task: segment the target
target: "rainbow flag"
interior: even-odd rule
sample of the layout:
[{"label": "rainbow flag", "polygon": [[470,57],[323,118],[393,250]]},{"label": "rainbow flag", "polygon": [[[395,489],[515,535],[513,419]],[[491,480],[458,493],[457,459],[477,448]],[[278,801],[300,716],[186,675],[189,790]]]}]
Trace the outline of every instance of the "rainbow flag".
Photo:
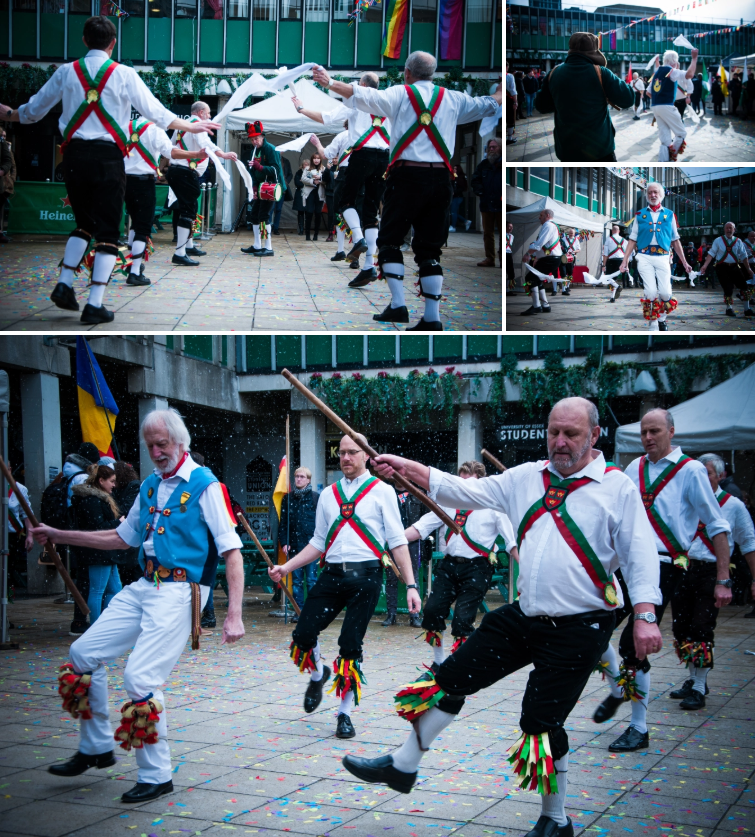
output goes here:
[{"label": "rainbow flag", "polygon": [[463,6],[464,0],[440,0],[439,31],[439,37],[440,59],[445,60],[459,60],[462,56]]},{"label": "rainbow flag", "polygon": [[382,54],[387,57],[396,59],[400,57],[401,49],[407,22],[409,5],[408,0],[390,0],[390,4],[387,10],[386,19],[386,27],[383,34]]},{"label": "rainbow flag", "polygon": [[76,367],[78,394],[78,401],[83,441],[94,443],[101,455],[113,456],[112,445],[115,423],[119,410],[108,387],[97,361],[84,337],[77,336]]}]

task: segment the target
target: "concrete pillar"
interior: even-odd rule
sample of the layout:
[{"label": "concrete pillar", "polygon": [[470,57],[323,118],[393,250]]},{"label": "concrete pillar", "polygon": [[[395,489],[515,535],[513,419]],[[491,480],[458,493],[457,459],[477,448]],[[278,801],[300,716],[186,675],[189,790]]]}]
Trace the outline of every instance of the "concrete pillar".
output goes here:
[{"label": "concrete pillar", "polygon": [[300,463],[294,463],[294,467],[303,466],[308,467],[312,473],[312,485],[314,491],[322,492],[326,485],[325,418],[320,412],[302,411],[300,415]]},{"label": "concrete pillar", "polygon": [[620,74],[620,78],[624,79],[626,75],[627,70],[626,69],[626,64],[624,60],[622,58],[621,65]]},{"label": "concrete pillar", "polygon": [[546,59],[545,62],[545,69],[546,73],[549,73],[552,67],[551,60],[552,59]]},{"label": "concrete pillar", "polygon": [[[39,515],[42,493],[50,481],[50,468],[56,469],[54,474],[61,469],[63,460],[61,434],[59,384],[57,377],[46,373],[22,374],[21,383],[22,415],[22,428],[24,452],[25,476],[24,482],[29,492],[32,508],[35,514]],[[41,549],[35,546],[27,557],[28,593],[47,594],[62,592],[63,585],[55,569],[38,565]]]},{"label": "concrete pillar", "polygon": [[[147,414],[152,411],[158,409],[167,409],[169,405],[167,399],[155,396],[139,397],[139,422],[140,426]],[[140,477],[142,481],[154,471],[154,464],[150,458],[146,448],[140,438]]]},{"label": "concrete pillar", "polygon": [[458,426],[458,465],[470,460],[478,460],[482,457],[480,453],[482,446],[482,416],[478,410],[462,404],[459,411]]},{"label": "concrete pillar", "polygon": [[657,393],[646,393],[642,395],[642,400],[640,408],[640,421],[644,415],[658,406],[658,397]]}]

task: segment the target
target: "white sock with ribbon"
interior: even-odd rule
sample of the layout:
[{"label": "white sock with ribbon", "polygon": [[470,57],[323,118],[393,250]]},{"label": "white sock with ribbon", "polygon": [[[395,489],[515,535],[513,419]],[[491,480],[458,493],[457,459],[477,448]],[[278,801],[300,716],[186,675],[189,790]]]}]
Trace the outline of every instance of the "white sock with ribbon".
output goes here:
[{"label": "white sock with ribbon", "polygon": [[324,673],[321,655],[319,641],[312,650],[312,654],[316,665],[316,671],[311,673],[311,681],[317,682],[322,679]]},{"label": "white sock with ribbon", "polygon": [[439,665],[443,663],[445,659],[444,638],[442,632],[437,632],[440,638],[440,642],[437,646],[433,646],[433,650],[434,662]]},{"label": "white sock with ribbon", "polygon": [[103,302],[105,289],[109,280],[116,262],[116,256],[110,253],[96,252],[94,262],[92,274],[92,284],[88,301],[89,304],[95,307],[101,307]]},{"label": "white sock with ribbon", "polygon": [[611,696],[615,698],[621,698],[623,693],[622,688],[618,685],[617,680],[619,676],[619,666],[618,655],[613,647],[610,643],[600,659],[604,666],[605,675],[610,688]]},{"label": "white sock with ribbon", "polygon": [[364,269],[369,269],[375,266],[376,262],[375,256],[377,248],[378,228],[371,228],[364,231],[364,235],[367,245],[367,250],[365,258]]},{"label": "white sock with ribbon", "polygon": [[357,210],[351,207],[344,210],[342,216],[352,232],[353,243],[356,244],[360,239],[364,237],[360,223],[361,224]]},{"label": "white sock with ribbon", "polygon": [[[424,752],[428,750],[435,739],[454,719],[455,715],[442,711],[435,706],[423,714],[414,724],[405,743],[396,751],[392,755],[393,765],[397,770],[407,773],[416,773]],[[419,739],[423,743],[420,748]]]},{"label": "white sock with ribbon", "polygon": [[336,230],[337,244],[338,252],[344,252],[345,240],[345,232],[337,225]]},{"label": "white sock with ribbon", "polygon": [[[392,295],[391,302],[391,308],[398,308],[405,307],[405,296],[403,279],[397,279],[386,276],[386,280]],[[404,277],[404,265],[401,263],[385,263],[382,267],[383,273],[389,273],[398,275]]]},{"label": "white sock with ribbon", "polygon": [[[86,251],[89,243],[83,239],[75,236],[70,236],[67,241],[63,259],[63,265],[78,266]],[[58,281],[72,287],[75,276],[75,271],[69,267],[62,266],[60,275]]]},{"label": "white sock with ribbon", "polygon": [[128,240],[129,246],[130,248],[134,242],[135,232],[132,228],[129,232]]},{"label": "white sock with ribbon", "polygon": [[638,671],[636,675],[636,688],[646,696],[639,700],[631,700],[632,709],[630,725],[635,727],[641,733],[646,733],[648,730],[646,721],[648,700],[650,685],[650,673]]},{"label": "white sock with ribbon", "polygon": [[710,667],[700,668],[699,667],[694,669],[693,675],[694,681],[692,688],[705,696],[707,677],[710,670]]},{"label": "white sock with ribbon", "polygon": [[[420,281],[424,292],[440,295],[442,290],[444,276],[437,274],[422,277]],[[436,322],[440,320],[439,312],[440,300],[432,299],[424,296],[425,307],[423,316],[424,322]]]},{"label": "white sock with ribbon", "polygon": [[568,819],[565,812],[565,803],[567,784],[568,760],[568,753],[560,759],[554,759],[554,766],[557,772],[558,793],[543,795],[541,799],[541,814],[553,820],[560,826],[567,826]]},{"label": "white sock with ribbon", "polygon": [[273,249],[271,229],[270,227],[267,227],[267,236],[265,240],[265,245],[266,249],[272,251]]},{"label": "white sock with ribbon", "polygon": [[261,249],[262,245],[261,240],[260,225],[253,225],[254,241],[254,247],[257,249]]},{"label": "white sock with ribbon", "polygon": [[139,274],[144,251],[146,248],[146,242],[139,240],[131,243],[132,264],[130,270],[131,273],[135,274]]},{"label": "white sock with ribbon", "polygon": [[534,308],[541,308],[540,300],[539,289],[535,288],[531,293],[532,299],[532,303]]},{"label": "white sock with ribbon", "polygon": [[542,286],[540,289],[540,298],[542,307],[548,307],[549,305],[547,297],[546,289]]},{"label": "white sock with ribbon", "polygon": [[343,714],[350,716],[352,710],[354,705],[354,697],[353,690],[349,689],[342,697],[339,709],[339,714]]},{"label": "white sock with ribbon", "polygon": [[177,229],[177,244],[175,254],[179,256],[185,256],[187,243],[190,235],[190,229],[180,226]]}]

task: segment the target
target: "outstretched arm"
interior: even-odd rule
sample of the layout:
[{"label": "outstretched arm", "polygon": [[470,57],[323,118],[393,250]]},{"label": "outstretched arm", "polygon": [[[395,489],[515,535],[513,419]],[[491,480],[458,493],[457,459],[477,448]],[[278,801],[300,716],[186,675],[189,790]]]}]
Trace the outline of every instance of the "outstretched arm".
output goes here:
[{"label": "outstretched arm", "polygon": [[41,523],[36,527],[32,527],[30,531],[38,543],[44,545],[48,540],[57,544],[63,544],[105,550],[124,550],[130,547],[118,534],[116,530],[86,531],[70,531],[58,530]]},{"label": "outstretched arm", "polygon": [[297,97],[293,96],[292,98],[292,102],[299,113],[313,120],[324,124],[323,113],[310,110],[304,107],[301,101]]},{"label": "outstretched arm", "polygon": [[380,476],[387,479],[391,478],[394,473],[398,473],[423,488],[429,489],[430,471],[429,467],[405,458],[388,454],[382,454],[371,460]]}]

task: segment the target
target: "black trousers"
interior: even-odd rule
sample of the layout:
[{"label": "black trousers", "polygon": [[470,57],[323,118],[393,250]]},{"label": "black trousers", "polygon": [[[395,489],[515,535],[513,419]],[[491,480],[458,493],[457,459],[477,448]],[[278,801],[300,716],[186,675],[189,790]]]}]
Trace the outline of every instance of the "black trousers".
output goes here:
[{"label": "black trousers", "polygon": [[[607,260],[604,273],[609,275],[618,271],[623,260],[622,258],[611,258]],[[629,276],[628,272],[621,275],[622,286],[625,288],[629,287]]]},{"label": "black trousers", "polygon": [[571,278],[573,274],[574,262],[561,262],[560,269],[562,274],[562,278],[566,277]]},{"label": "black trousers", "polygon": [[63,165],[64,180],[80,237],[85,238],[87,233],[98,244],[104,244],[117,249],[126,185],[126,176],[122,154],[114,142],[95,140],[73,140],[64,152]]},{"label": "black trousers", "polygon": [[494,569],[490,561],[481,557],[458,564],[453,556],[446,556],[437,569],[434,576],[432,592],[426,603],[422,625],[425,630],[441,632],[446,629],[446,619],[455,601],[452,625],[452,636],[457,637],[468,637],[474,630],[474,625],[478,609],[490,585]]},{"label": "black trousers", "polygon": [[[319,211],[311,212],[306,210],[305,215],[305,233],[309,234],[313,225],[315,234],[319,233],[321,222],[321,212]],[[312,223],[314,219],[314,225]]]},{"label": "black trousers", "polygon": [[435,676],[436,683],[447,693],[437,705],[442,710],[456,715],[460,710],[465,697],[490,686],[512,673],[533,663],[523,698],[519,728],[528,735],[548,732],[553,758],[558,760],[569,751],[568,738],[563,725],[577,702],[591,674],[610,638],[614,625],[614,613],[606,611],[594,611],[567,617],[529,617],[523,614],[518,601],[485,614],[479,627],[456,652],[444,661]]},{"label": "black trousers", "polygon": [[715,605],[714,595],[717,577],[717,565],[715,561],[709,562],[691,559],[688,568],[683,574],[674,590],[671,601],[673,621],[672,626],[674,637],[679,643],[687,641],[713,643],[715,630],[719,609]]},{"label": "black trousers", "polygon": [[[426,260],[440,261],[442,247],[446,241],[453,193],[450,175],[447,169],[402,166],[392,170],[387,180],[383,203],[383,212],[377,242],[378,250],[385,248],[399,251],[412,226],[415,232],[411,243],[417,265]],[[386,260],[401,259],[400,255],[393,254]]]},{"label": "black trousers", "polygon": [[332,192],[326,193],[326,203],[327,225],[329,235],[334,230],[335,220],[335,195],[333,190]]},{"label": "black trousers", "polygon": [[300,617],[292,636],[297,646],[304,651],[308,651],[316,645],[320,633],[346,608],[345,615],[339,638],[339,653],[342,658],[362,661],[363,639],[381,592],[382,580],[382,567],[376,567],[357,571],[343,571],[338,565],[326,563],[315,585],[309,593],[302,609]]},{"label": "black trousers", "polygon": [[[560,256],[545,256],[536,260],[533,266],[535,269],[547,275],[552,274],[554,278],[557,278],[562,267]],[[546,283],[534,274],[527,271],[527,279],[533,289],[541,287],[546,287]]]},{"label": "black trousers", "polygon": [[126,187],[125,198],[126,210],[131,219],[131,226],[135,233],[134,240],[146,242],[152,230],[156,203],[155,178],[150,176],[145,177],[128,175],[126,179]]},{"label": "black trousers", "polygon": [[506,253],[506,272],[505,274],[507,282],[514,283],[514,270],[513,253]]},{"label": "black trousers", "polygon": [[[392,570],[387,569],[385,573],[385,584],[387,613],[396,615],[397,611],[398,589],[399,579]],[[420,545],[420,541],[415,541],[408,544],[409,553],[415,579],[419,584]]]},{"label": "black trousers", "polygon": [[176,165],[170,165],[166,170],[165,175],[169,185],[175,194],[177,199],[179,214],[177,225],[190,230],[196,218],[198,210],[198,200],[201,193],[199,177],[194,169]]},{"label": "black trousers", "polygon": [[[88,565],[79,547],[68,546],[71,570],[75,573],[75,585],[86,602],[89,594],[89,574]],[[87,619],[74,600],[74,611],[73,622],[79,625],[86,625]]]},{"label": "black trousers", "polygon": [[737,264],[731,264],[719,263],[716,267],[716,274],[723,290],[724,299],[733,297],[735,287],[742,291],[748,291],[747,279],[745,271]]},{"label": "black trousers", "polygon": [[387,150],[364,148],[350,154],[349,164],[345,171],[345,182],[341,196],[340,212],[348,208],[357,208],[357,201],[363,189],[364,195],[360,217],[362,229],[376,228],[378,226],[377,217],[380,204],[383,199],[386,182],[383,178],[388,164],[389,155]]},{"label": "black trousers", "polygon": [[275,202],[257,198],[252,203],[249,215],[249,220],[254,226],[263,223],[270,225],[271,221],[272,212],[275,206]]}]

